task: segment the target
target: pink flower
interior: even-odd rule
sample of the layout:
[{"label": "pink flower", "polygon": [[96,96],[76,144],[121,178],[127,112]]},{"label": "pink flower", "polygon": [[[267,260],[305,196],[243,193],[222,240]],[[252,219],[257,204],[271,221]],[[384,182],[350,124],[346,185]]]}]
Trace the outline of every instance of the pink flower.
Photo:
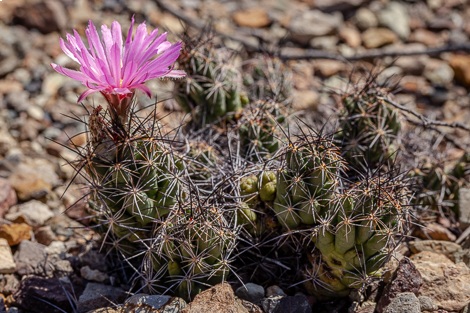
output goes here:
[{"label": "pink flower", "polygon": [[101,92],[118,115],[126,116],[131,101],[136,89],[140,89],[150,96],[152,92],[143,84],[149,80],[160,77],[172,77],[177,78],[186,76],[184,71],[174,70],[173,65],[179,56],[181,47],[181,42],[173,44],[166,40],[167,34],[158,35],[157,28],[149,34],[145,22],[139,25],[133,38],[132,37],[134,22],[133,17],[125,42],[123,42],[121,27],[117,21],[113,22],[110,30],[105,24],[101,26],[101,39],[94,24],[90,21],[86,31],[86,36],[88,40],[88,48],[75,29],[73,35],[67,33],[66,40],[60,39],[60,45],[65,54],[81,65],[78,71],[65,68],[53,63],[51,65],[55,71],[79,81],[90,89],[80,95],[78,102],[94,92]]}]

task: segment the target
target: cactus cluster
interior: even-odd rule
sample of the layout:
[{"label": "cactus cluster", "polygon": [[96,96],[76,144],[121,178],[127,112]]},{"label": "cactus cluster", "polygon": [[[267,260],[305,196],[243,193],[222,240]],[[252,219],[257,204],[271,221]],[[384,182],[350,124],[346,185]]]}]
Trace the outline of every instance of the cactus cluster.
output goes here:
[{"label": "cactus cluster", "polygon": [[240,186],[242,199],[244,199],[243,220],[253,243],[262,240],[265,244],[282,242],[284,246],[274,251],[273,255],[285,254],[285,267],[296,263],[287,257],[303,259],[303,264],[299,264],[295,270],[303,275],[296,280],[303,280],[307,290],[321,299],[349,294],[350,290],[364,287],[368,281],[389,258],[397,243],[398,234],[406,232],[407,218],[408,190],[402,176],[391,173],[364,177],[354,182],[345,179],[343,174],[347,169],[347,165],[341,155],[340,149],[334,145],[332,138],[327,138],[314,134],[308,134],[291,141],[282,150],[277,170],[260,170],[258,175],[252,174],[241,179]]},{"label": "cactus cluster", "polygon": [[[155,292],[171,291],[186,298],[191,298],[202,289],[225,280],[231,275],[243,279],[248,272],[254,281],[275,279],[284,286],[302,286],[320,299],[345,295],[352,289],[361,288],[390,256],[397,243],[397,236],[406,232],[408,195],[405,181],[388,166],[387,171],[373,171],[353,177],[347,174],[365,158],[373,167],[390,157],[400,125],[397,113],[383,101],[385,91],[371,84],[343,97],[344,111],[337,136],[325,136],[305,127],[292,135],[288,125],[288,105],[291,99],[290,77],[278,60],[265,58],[242,66],[236,56],[226,49],[202,41],[201,45],[188,43],[178,63],[188,76],[175,84],[175,99],[191,117],[190,126],[166,131],[153,114],[142,118],[132,107],[133,90],[120,98],[109,98],[108,109],[95,108],[90,115],[88,125],[90,140],[84,149],[77,147],[80,156],[77,166],[88,180],[90,187],[89,203],[103,237],[103,244],[116,252],[133,271],[136,291]],[[125,113],[118,110],[124,102]],[[183,74],[164,68],[175,75]]]}]

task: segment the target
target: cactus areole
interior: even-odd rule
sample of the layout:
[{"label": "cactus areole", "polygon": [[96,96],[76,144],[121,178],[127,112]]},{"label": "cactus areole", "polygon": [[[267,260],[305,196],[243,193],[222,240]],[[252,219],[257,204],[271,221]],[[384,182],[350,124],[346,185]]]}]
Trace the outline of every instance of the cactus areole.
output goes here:
[{"label": "cactus areole", "polygon": [[101,31],[101,39],[94,24],[90,21],[85,33],[88,41],[88,48],[75,29],[73,34],[66,34],[66,41],[60,38],[60,45],[65,54],[80,65],[79,70],[72,70],[53,63],[51,65],[55,71],[79,81],[89,89],[79,95],[78,102],[94,92],[101,92],[108,102],[110,114],[122,123],[126,123],[134,94],[138,88],[150,96],[152,92],[145,85],[146,81],[156,78],[171,77],[176,78],[185,77],[184,71],[173,69],[173,65],[179,56],[182,42],[172,43],[168,42],[166,32],[158,36],[158,28],[148,33],[146,23],[139,24],[133,37],[134,19],[132,17],[131,24],[126,38],[123,42],[121,25],[115,20],[110,28],[102,24]]}]

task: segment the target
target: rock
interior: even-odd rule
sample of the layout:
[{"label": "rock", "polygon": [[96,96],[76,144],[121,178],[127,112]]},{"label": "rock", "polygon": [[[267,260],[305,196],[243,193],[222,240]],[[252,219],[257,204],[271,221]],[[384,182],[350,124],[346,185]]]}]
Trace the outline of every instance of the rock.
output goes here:
[{"label": "rock", "polygon": [[294,296],[290,296],[284,297],[280,300],[278,304],[272,313],[311,313],[312,309],[306,297],[302,295],[296,295]]},{"label": "rock", "polygon": [[362,35],[362,39],[363,43],[366,48],[371,49],[379,48],[383,46],[395,43],[398,39],[395,33],[388,29],[384,28],[372,28],[365,31]]},{"label": "rock", "polygon": [[315,62],[315,67],[314,65],[315,73],[317,73],[321,76],[327,78],[337,74],[341,71],[345,69],[344,63],[334,60],[323,60],[319,62]]},{"label": "rock", "polygon": [[[427,56],[403,56],[398,58],[394,64],[399,67],[402,68],[404,74],[414,75],[417,76],[421,76],[424,70],[427,61],[428,61],[429,57]],[[412,77],[415,79],[417,78]],[[418,77],[421,78],[422,80],[422,77]]]},{"label": "rock", "polygon": [[17,24],[23,25],[29,28],[36,29],[43,33],[48,33],[64,29],[67,24],[67,13],[61,1],[55,0],[47,0],[49,1],[29,2],[15,10],[14,15],[14,22]]},{"label": "rock", "polygon": [[47,255],[45,249],[43,245],[26,240],[23,240],[20,244],[14,256],[17,266],[17,273],[20,275],[25,275],[36,274],[40,275],[43,274],[44,265],[44,261]]},{"label": "rock", "polygon": [[338,34],[340,39],[345,42],[348,46],[352,48],[356,48],[360,46],[362,41],[360,33],[357,29],[352,26],[344,26],[342,27],[341,27]]},{"label": "rock", "polygon": [[334,50],[337,45],[338,41],[338,37],[336,36],[323,36],[319,37],[316,37],[312,39],[311,39],[309,43],[312,48],[323,50]]},{"label": "rock", "polygon": [[39,228],[35,231],[35,238],[37,242],[46,246],[49,246],[53,241],[57,240],[56,236],[52,230],[51,226],[47,225]]},{"label": "rock", "polygon": [[[23,201],[26,201],[30,199],[39,199],[51,192],[52,188],[62,184],[56,172],[54,165],[49,160],[39,159],[29,159],[25,162],[20,164],[9,178],[10,183],[16,191],[19,199]],[[27,127],[31,128],[30,122]]]},{"label": "rock", "polygon": [[79,294],[81,291],[78,285],[74,285],[73,290],[70,281],[58,279],[59,278],[46,278],[34,276],[24,277],[21,283],[19,290],[13,295],[17,305],[24,310],[36,312],[60,313],[73,311],[72,303],[73,295]]},{"label": "rock", "polygon": [[54,214],[47,205],[37,200],[33,200],[17,205],[13,206],[10,211],[5,217],[5,218],[11,221],[23,220],[31,226],[34,227],[39,227],[44,225],[46,221],[52,218]]},{"label": "rock", "polygon": [[401,39],[406,40],[410,34],[409,18],[406,6],[400,2],[394,2],[389,2],[387,6],[382,10],[378,14],[378,20],[380,25],[388,28],[395,32]]},{"label": "rock", "polygon": [[87,266],[85,266],[80,269],[80,273],[81,277],[87,280],[91,281],[100,282],[100,283],[104,282],[109,279],[108,275],[97,270],[94,270]]},{"label": "rock", "polygon": [[100,253],[96,250],[87,248],[87,250],[83,252],[78,255],[78,258],[82,265],[90,267],[91,269],[95,269],[100,271],[103,272],[107,272],[108,269],[106,263],[106,259],[104,255]]},{"label": "rock", "polygon": [[383,313],[421,313],[420,302],[414,293],[410,292],[405,292],[399,294],[391,300],[390,304],[384,309]]},{"label": "rock", "polygon": [[25,223],[13,223],[11,224],[5,224],[0,226],[0,238],[5,238],[10,246],[14,246],[18,244],[23,240],[29,240],[31,237],[32,227]]},{"label": "rock", "polygon": [[431,251],[437,253],[442,254],[446,256],[451,260],[455,261],[455,257],[454,255],[462,250],[461,246],[455,243],[447,241],[429,240],[417,240],[409,242],[409,248],[413,254],[417,254],[423,251]]},{"label": "rock", "polygon": [[280,288],[280,287],[276,285],[271,285],[273,286],[269,286],[266,290],[266,297],[283,297],[288,295]]},{"label": "rock", "polygon": [[449,64],[452,68],[454,70],[455,78],[457,81],[467,87],[470,87],[470,55],[459,55],[453,54],[449,59]]},{"label": "rock", "polygon": [[292,105],[295,110],[314,110],[316,109],[319,102],[320,98],[319,94],[314,90],[294,90],[293,99]]},{"label": "rock", "polygon": [[110,302],[117,303],[123,302],[126,296],[125,292],[120,288],[91,282],[86,285],[85,289],[82,294],[79,298],[77,306],[77,311],[82,313],[99,308],[104,307],[110,303]]},{"label": "rock", "polygon": [[410,36],[409,41],[414,42],[421,43],[428,47],[433,47],[437,46],[441,44],[442,40],[437,34],[428,30],[420,28],[413,31],[413,32]]},{"label": "rock", "polygon": [[244,27],[257,28],[261,28],[269,26],[272,22],[265,8],[258,7],[254,7],[246,10],[236,11],[233,15],[234,22],[239,26]]},{"label": "rock", "polygon": [[140,305],[140,304],[144,304],[149,306],[153,308],[151,309],[157,310],[164,306],[167,303],[171,300],[171,296],[161,295],[154,295],[136,294],[126,300],[126,303]]},{"label": "rock", "polygon": [[444,255],[428,251],[424,251],[410,257],[411,259],[422,276],[423,284],[420,289],[419,295],[430,297],[439,308],[448,311],[458,311],[464,308],[470,301],[470,270],[464,263],[455,264]]},{"label": "rock", "polygon": [[16,268],[16,266],[12,253],[10,246],[8,244],[7,240],[0,238],[0,274],[9,274],[15,272]]},{"label": "rock", "polygon": [[6,296],[10,295],[17,291],[20,285],[20,281],[18,280],[14,274],[3,274],[5,275],[0,275],[0,294],[2,294]]},{"label": "rock", "polygon": [[313,2],[315,7],[323,11],[329,12],[336,11],[349,11],[364,4],[367,1],[363,0],[315,0],[311,2]]},{"label": "rock", "polygon": [[429,80],[432,84],[437,85],[446,85],[451,83],[454,77],[454,72],[452,68],[447,64],[447,62],[435,59],[430,59],[426,62],[423,74],[425,78]]},{"label": "rock", "polygon": [[[5,214],[9,209],[9,208],[17,203],[17,198],[15,190],[13,189],[8,180],[1,178],[0,179],[0,218],[3,218]],[[1,142],[0,145],[1,147]],[[0,153],[1,155],[1,150]]]},{"label": "rock", "polygon": [[270,296],[261,300],[261,306],[266,313],[270,313],[274,312],[281,299],[286,296]]},{"label": "rock", "polygon": [[432,312],[438,310],[438,307],[434,304],[432,299],[426,296],[419,296],[418,299],[420,303],[421,311],[426,312]]},{"label": "rock", "polygon": [[182,313],[195,313],[218,312],[248,313],[249,313],[248,309],[244,307],[241,300],[236,298],[232,289],[228,283],[222,283],[198,294],[190,304],[182,310]]},{"label": "rock", "polygon": [[184,311],[182,311],[187,305],[187,304],[184,300],[180,298],[175,297],[173,298],[172,298],[170,302],[163,307],[158,313],[179,313]]},{"label": "rock", "polygon": [[258,305],[261,304],[261,300],[263,299],[265,295],[265,291],[263,287],[259,285],[252,283],[248,283],[243,286],[239,287],[235,292],[236,296],[242,299],[249,301]]},{"label": "rock", "polygon": [[470,226],[470,189],[468,188],[460,188],[459,193],[459,221],[461,229],[463,229],[469,226]]},{"label": "rock", "polygon": [[414,233],[415,236],[421,239],[428,239],[448,241],[454,241],[456,240],[456,236],[446,228],[443,226],[439,224],[435,223],[429,223],[427,225],[416,230]]},{"label": "rock", "polygon": [[378,20],[375,14],[369,9],[365,7],[360,7],[362,8],[358,9],[354,17],[354,22],[355,20],[356,25],[359,29],[364,31],[365,30],[374,28],[378,26]]},{"label": "rock", "polygon": [[14,173],[9,179],[11,184],[16,191],[19,199],[25,201],[32,199],[38,199],[42,198],[52,191],[52,186],[47,182],[40,178],[36,176],[23,173]]},{"label": "rock", "polygon": [[380,313],[384,312],[393,299],[403,292],[409,292],[417,295],[423,282],[420,273],[413,263],[409,258],[405,257],[400,260],[398,267],[392,277],[390,282],[385,287],[381,297],[378,301],[376,310]]},{"label": "rock", "polygon": [[342,18],[341,14],[327,14],[317,10],[307,10],[309,11],[304,11],[292,18],[288,26],[291,33],[292,39],[301,43],[304,44],[308,43],[312,38],[317,37],[331,35],[338,29],[342,22]]}]

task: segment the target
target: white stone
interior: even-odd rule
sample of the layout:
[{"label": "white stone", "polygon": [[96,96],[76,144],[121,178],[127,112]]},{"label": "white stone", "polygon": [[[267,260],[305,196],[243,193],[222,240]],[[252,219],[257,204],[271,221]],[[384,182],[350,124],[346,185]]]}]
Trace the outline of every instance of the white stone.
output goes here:
[{"label": "white stone", "polygon": [[0,238],[0,274],[7,274],[14,273],[16,269],[16,264],[14,261],[11,249],[6,239]]}]

